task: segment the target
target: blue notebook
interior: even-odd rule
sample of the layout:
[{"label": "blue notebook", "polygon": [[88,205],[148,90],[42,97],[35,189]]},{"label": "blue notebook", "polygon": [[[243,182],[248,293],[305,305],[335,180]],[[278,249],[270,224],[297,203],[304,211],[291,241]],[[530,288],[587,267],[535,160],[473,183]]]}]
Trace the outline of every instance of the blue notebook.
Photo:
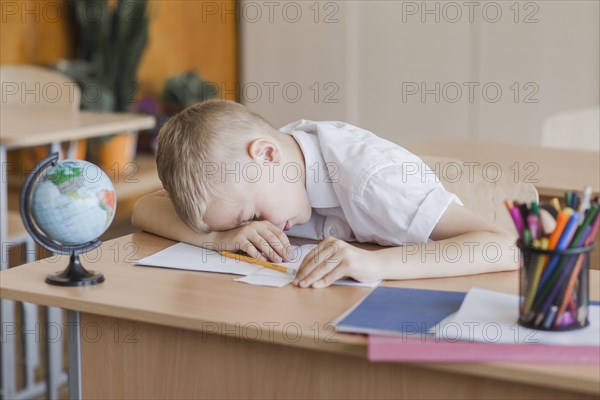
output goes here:
[{"label": "blue notebook", "polygon": [[353,309],[339,320],[337,330],[341,332],[389,334],[412,333],[425,333],[439,322],[459,309],[466,293],[458,292],[402,288],[378,287],[374,290]]}]

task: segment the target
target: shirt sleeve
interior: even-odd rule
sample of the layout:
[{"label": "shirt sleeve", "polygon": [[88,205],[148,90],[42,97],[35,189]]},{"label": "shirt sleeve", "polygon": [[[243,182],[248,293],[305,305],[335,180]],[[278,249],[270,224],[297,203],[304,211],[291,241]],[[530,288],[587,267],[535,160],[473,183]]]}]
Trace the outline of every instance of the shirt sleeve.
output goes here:
[{"label": "shirt sleeve", "polygon": [[429,236],[448,207],[453,202],[462,205],[458,197],[445,189],[433,171],[422,161],[416,157],[414,161],[395,163],[379,168],[365,179],[361,190],[358,191],[355,201],[364,217],[362,224],[366,229],[363,233],[367,236],[359,239],[387,245],[401,245],[407,243],[424,243],[429,241]]}]

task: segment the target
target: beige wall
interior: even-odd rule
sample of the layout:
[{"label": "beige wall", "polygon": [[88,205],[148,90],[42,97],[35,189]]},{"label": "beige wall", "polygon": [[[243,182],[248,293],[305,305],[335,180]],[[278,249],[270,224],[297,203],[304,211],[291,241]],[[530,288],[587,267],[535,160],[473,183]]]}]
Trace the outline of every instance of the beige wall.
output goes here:
[{"label": "beige wall", "polygon": [[[278,125],[298,118],[347,120],[402,144],[441,137],[535,144],[540,144],[543,120],[553,113],[592,106],[599,103],[600,10],[598,1],[542,1],[520,2],[509,1],[485,2],[451,2],[364,1],[272,2],[242,1],[241,6],[240,41],[242,101]],[[422,88],[433,90],[422,98]],[[425,14],[424,7],[439,11]],[[302,89],[302,96],[296,97],[297,88]],[[470,100],[469,87],[474,89]],[[458,98],[456,88],[462,92]]]}]

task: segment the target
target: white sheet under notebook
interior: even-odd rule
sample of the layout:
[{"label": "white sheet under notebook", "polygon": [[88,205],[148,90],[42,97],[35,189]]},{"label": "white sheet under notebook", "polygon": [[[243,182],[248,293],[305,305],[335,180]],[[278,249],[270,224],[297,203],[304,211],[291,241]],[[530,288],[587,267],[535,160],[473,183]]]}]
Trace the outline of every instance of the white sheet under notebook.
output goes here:
[{"label": "white sheet under notebook", "polygon": [[437,337],[453,340],[460,340],[493,343],[507,343],[577,345],[600,346],[600,306],[590,306],[588,317],[590,323],[587,327],[577,330],[553,332],[528,329],[517,324],[519,305],[519,296],[477,288],[473,288],[467,294],[459,310],[454,314],[445,319],[432,329]]},{"label": "white sheet under notebook", "polygon": [[[137,265],[198,271],[243,275],[235,281],[256,285],[282,287],[292,282],[295,276],[258,266],[247,262],[235,260],[221,255],[215,251],[183,243],[178,243],[150,256],[139,260]],[[293,251],[296,256],[294,262],[280,263],[281,265],[298,269],[303,259],[315,246],[314,243],[300,246],[293,246]],[[341,279],[333,284],[338,285],[344,285],[374,287],[378,285],[380,281],[369,283],[362,283],[349,279]]]}]

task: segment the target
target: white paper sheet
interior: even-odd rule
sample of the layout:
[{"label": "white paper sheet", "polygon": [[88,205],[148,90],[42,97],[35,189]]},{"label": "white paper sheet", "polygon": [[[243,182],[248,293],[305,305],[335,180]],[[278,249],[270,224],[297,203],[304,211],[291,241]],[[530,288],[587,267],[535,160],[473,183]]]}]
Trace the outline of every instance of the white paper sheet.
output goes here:
[{"label": "white paper sheet", "polygon": [[141,265],[158,267],[222,273],[240,275],[248,275],[262,268],[256,265],[238,261],[221,255],[217,251],[202,248],[184,243],[178,243],[152,255],[138,261],[136,265]]},{"label": "white paper sheet", "polygon": [[[282,287],[293,281],[294,275],[284,273],[245,262],[222,256],[218,252],[183,243],[178,243],[150,256],[137,261],[137,265],[190,270],[231,274],[244,276],[235,281],[256,285]],[[293,268],[297,270],[305,256],[317,245],[311,244],[299,246],[293,246],[294,262],[278,263],[281,265]],[[357,282],[351,279],[341,279],[333,284],[336,285],[375,287],[382,281],[363,283]]]},{"label": "white paper sheet", "polygon": [[[281,287],[285,286],[289,284],[293,281],[294,277],[289,274],[278,273],[280,275],[270,274],[269,273],[265,274],[258,271],[254,273],[244,277],[235,279],[235,281],[255,285],[277,287]],[[264,271],[271,271],[273,270],[264,269]],[[272,271],[276,273],[279,271]]]},{"label": "white paper sheet", "polygon": [[460,340],[493,343],[556,344],[563,345],[583,345],[600,346],[600,306],[590,306],[588,317],[590,323],[587,327],[577,330],[553,332],[529,329],[518,325],[519,296],[496,292],[478,288],[473,288],[467,294],[459,310],[438,324],[432,331],[437,337],[453,340]]}]

